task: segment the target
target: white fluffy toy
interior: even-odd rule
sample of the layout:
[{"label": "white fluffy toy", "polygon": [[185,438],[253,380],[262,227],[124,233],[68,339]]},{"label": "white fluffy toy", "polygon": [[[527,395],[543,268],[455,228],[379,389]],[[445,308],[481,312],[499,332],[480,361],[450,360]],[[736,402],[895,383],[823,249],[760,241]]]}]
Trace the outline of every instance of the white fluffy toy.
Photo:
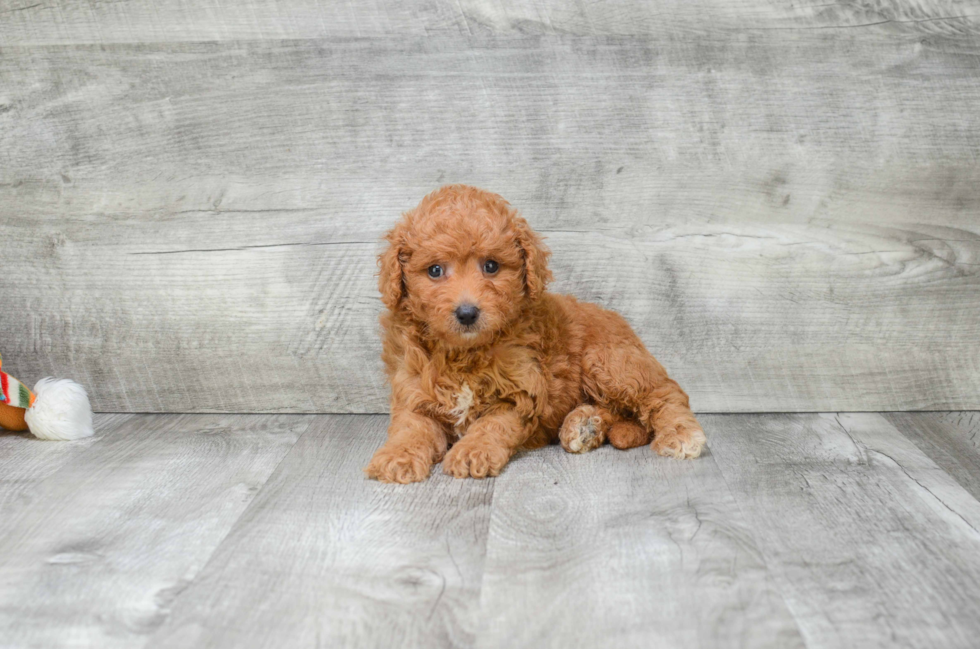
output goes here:
[{"label": "white fluffy toy", "polygon": [[36,383],[33,393],[21,382],[2,371],[2,357],[0,357],[0,428],[15,431],[28,430],[39,439],[50,440],[73,440],[94,435],[91,406],[84,388],[75,382],[65,379],[44,378]]}]

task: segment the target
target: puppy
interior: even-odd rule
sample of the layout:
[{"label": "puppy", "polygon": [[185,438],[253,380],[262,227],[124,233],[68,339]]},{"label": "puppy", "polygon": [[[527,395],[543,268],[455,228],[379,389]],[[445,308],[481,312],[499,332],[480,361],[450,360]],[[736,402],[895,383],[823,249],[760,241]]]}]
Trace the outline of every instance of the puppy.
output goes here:
[{"label": "puppy", "polygon": [[656,361],[621,315],[545,289],[552,277],[547,264],[549,253],[540,238],[501,196],[465,185],[449,185],[429,194],[385,236],[389,246],[379,257],[379,288],[386,310],[382,315],[383,357],[391,387],[391,416],[387,441],[364,470],[369,477],[385,482],[408,483],[426,479],[433,464],[442,461],[444,472],[457,478],[497,476],[518,449],[539,447],[557,440],[568,453],[586,453],[607,441],[621,450],[649,443],[658,454],[679,458],[696,458],[701,452],[706,439],[690,408],[687,395]]}]

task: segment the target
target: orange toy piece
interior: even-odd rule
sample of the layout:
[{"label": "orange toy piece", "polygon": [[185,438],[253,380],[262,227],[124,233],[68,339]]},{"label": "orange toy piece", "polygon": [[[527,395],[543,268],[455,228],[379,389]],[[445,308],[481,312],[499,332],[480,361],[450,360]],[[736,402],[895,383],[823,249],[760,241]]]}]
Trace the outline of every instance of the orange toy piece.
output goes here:
[{"label": "orange toy piece", "polygon": [[4,403],[0,402],[0,428],[13,431],[26,431],[28,428],[25,418],[26,409],[10,406]]}]

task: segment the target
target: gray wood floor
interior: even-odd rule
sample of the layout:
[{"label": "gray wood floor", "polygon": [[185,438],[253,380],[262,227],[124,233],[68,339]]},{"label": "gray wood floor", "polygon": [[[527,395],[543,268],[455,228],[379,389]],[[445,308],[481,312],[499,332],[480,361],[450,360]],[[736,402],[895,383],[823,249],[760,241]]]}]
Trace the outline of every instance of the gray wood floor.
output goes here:
[{"label": "gray wood floor", "polygon": [[498,479],[458,481],[436,472],[424,485],[390,486],[366,480],[360,471],[384,435],[384,415],[99,415],[97,438],[74,443],[45,443],[22,434],[0,434],[0,647],[593,647],[970,647],[980,635],[980,415],[953,413],[703,415],[711,452],[695,463],[664,460],[643,449],[624,452],[607,447],[581,457],[553,447],[520,455]]}]

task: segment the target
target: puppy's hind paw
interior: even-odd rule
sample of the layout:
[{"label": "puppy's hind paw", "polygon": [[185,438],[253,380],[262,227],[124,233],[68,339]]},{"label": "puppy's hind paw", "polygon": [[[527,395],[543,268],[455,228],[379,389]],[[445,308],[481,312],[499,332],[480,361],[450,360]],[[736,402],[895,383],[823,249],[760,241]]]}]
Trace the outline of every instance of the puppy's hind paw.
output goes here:
[{"label": "puppy's hind paw", "polygon": [[583,453],[594,449],[602,445],[605,440],[609,422],[603,417],[603,413],[597,407],[590,405],[581,405],[566,416],[559,434],[559,439],[562,446],[569,453]]},{"label": "puppy's hind paw", "polygon": [[700,456],[706,443],[704,432],[699,428],[679,430],[673,429],[655,432],[653,441],[651,445],[654,451],[663,456],[681,459],[693,459]]}]

